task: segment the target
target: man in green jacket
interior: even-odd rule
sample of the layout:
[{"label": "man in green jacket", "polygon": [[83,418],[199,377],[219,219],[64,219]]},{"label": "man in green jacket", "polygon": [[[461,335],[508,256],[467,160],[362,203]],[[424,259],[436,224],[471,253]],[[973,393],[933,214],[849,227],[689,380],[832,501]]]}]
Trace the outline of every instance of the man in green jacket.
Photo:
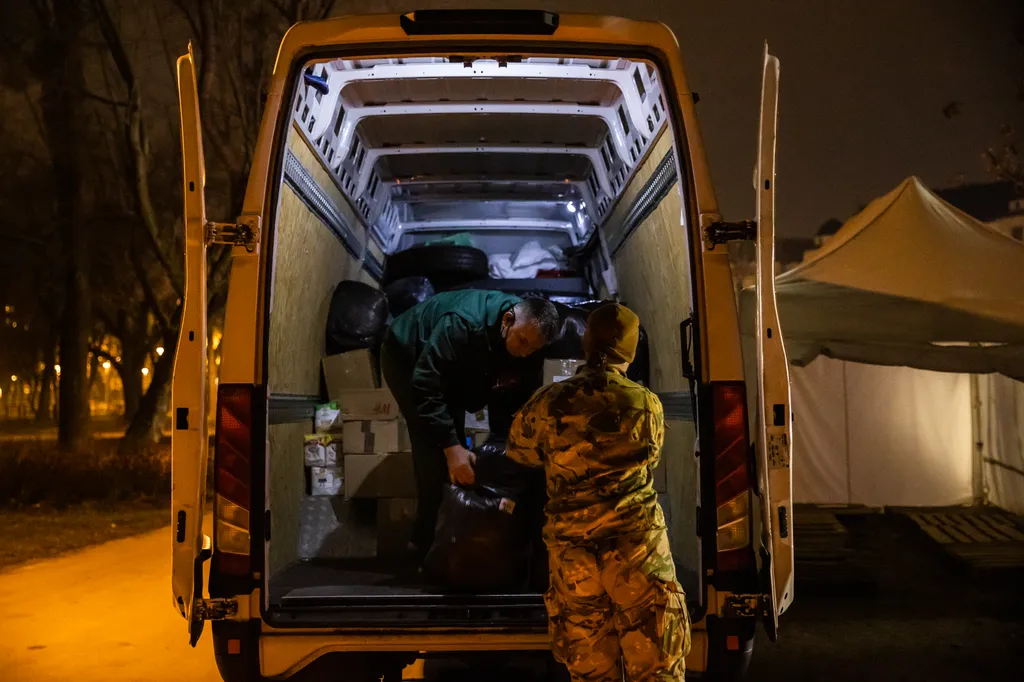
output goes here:
[{"label": "man in green jacket", "polygon": [[547,345],[559,332],[559,316],[553,304],[543,299],[523,299],[497,291],[467,290],[440,293],[395,318],[381,347],[382,373],[409,427],[418,498],[412,542],[414,552],[421,560],[432,544],[436,519],[444,488],[448,481],[468,486],[474,482],[474,454],[466,448],[464,429],[465,412],[483,409],[498,375],[517,358],[525,358]]}]

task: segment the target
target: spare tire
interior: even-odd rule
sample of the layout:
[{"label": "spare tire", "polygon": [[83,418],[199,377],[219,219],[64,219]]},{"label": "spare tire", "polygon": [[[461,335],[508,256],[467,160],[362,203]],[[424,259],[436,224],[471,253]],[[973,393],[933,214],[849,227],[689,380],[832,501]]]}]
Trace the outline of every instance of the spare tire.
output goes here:
[{"label": "spare tire", "polygon": [[430,298],[435,294],[435,289],[428,278],[421,276],[400,278],[385,286],[383,290],[388,298],[389,309],[393,317],[397,316],[418,304]]},{"label": "spare tire", "polygon": [[486,253],[474,247],[449,244],[435,244],[431,245],[419,245],[387,256],[382,284],[386,286],[405,277],[423,276],[428,278],[437,290],[444,290],[471,281],[489,278],[489,262]]},{"label": "spare tire", "polygon": [[389,311],[387,298],[383,292],[367,284],[351,280],[344,280],[336,286],[331,302],[326,327],[325,351],[328,356],[357,349],[374,348],[381,338],[386,327]]}]

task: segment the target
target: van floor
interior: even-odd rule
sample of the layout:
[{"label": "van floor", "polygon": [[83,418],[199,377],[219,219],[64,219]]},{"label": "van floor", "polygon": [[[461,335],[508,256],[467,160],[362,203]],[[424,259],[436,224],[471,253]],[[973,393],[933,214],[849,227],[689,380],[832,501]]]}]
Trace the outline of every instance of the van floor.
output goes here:
[{"label": "van floor", "polygon": [[409,562],[374,558],[315,558],[294,562],[270,579],[270,600],[275,604],[284,607],[301,605],[308,600],[371,597],[435,597],[474,600],[484,598],[491,600],[540,601],[540,591],[525,591],[515,594],[505,593],[486,595],[477,595],[451,591],[430,583],[414,571]]}]

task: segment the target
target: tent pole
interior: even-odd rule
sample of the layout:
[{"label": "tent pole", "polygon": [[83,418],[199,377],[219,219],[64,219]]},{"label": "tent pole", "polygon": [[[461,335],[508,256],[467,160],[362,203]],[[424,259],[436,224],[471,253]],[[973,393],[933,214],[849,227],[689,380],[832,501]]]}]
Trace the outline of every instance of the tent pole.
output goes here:
[{"label": "tent pole", "polygon": [[847,504],[852,506],[852,486],[851,471],[850,448],[849,411],[848,399],[847,376],[847,361],[841,359],[842,375],[842,380],[844,404],[844,438],[846,461]]},{"label": "tent pole", "polygon": [[982,422],[982,408],[980,379],[979,375],[971,373],[969,377],[971,409],[972,451],[972,505],[979,506],[986,504],[986,497],[984,489],[983,468],[984,444]]}]

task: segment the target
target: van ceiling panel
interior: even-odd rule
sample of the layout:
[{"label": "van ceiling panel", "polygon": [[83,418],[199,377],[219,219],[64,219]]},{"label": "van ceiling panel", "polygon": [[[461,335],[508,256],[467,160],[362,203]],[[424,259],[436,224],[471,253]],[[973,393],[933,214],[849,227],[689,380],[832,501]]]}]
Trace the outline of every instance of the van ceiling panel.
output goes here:
[{"label": "van ceiling panel", "polygon": [[341,92],[346,107],[376,106],[401,103],[499,101],[517,101],[538,103],[555,102],[589,105],[611,106],[620,96],[619,88],[610,81],[565,80],[558,82],[555,88],[550,80],[523,78],[470,78],[450,79],[413,77],[393,80],[366,80],[347,84]]},{"label": "van ceiling panel", "polygon": [[[668,118],[657,73],[645,62],[551,57],[502,60],[419,57],[405,59],[343,60],[313,63],[309,68],[325,85],[299,87],[293,107],[294,122],[373,234],[389,252],[396,247],[404,224],[467,220],[494,230],[515,220],[523,230],[530,220],[544,222],[563,210],[576,214],[557,227],[571,229],[575,238],[604,221]],[[474,201],[503,201],[504,215],[477,219],[483,209],[469,208]],[[427,210],[432,220],[415,220]]]},{"label": "van ceiling panel", "polygon": [[558,114],[482,113],[457,115],[423,113],[404,115],[362,118],[356,132],[370,147],[394,147],[407,145],[452,144],[472,145],[481,143],[580,146],[597,147],[608,133],[608,128],[603,119],[595,117]]},{"label": "van ceiling panel", "polygon": [[533,178],[551,181],[557,179],[584,180],[590,171],[591,163],[586,156],[571,154],[489,153],[479,153],[471,151],[461,151],[454,153],[431,153],[383,156],[378,163],[378,170],[385,179],[430,178],[444,179],[453,176],[467,176],[486,177],[491,173],[522,178]]}]

